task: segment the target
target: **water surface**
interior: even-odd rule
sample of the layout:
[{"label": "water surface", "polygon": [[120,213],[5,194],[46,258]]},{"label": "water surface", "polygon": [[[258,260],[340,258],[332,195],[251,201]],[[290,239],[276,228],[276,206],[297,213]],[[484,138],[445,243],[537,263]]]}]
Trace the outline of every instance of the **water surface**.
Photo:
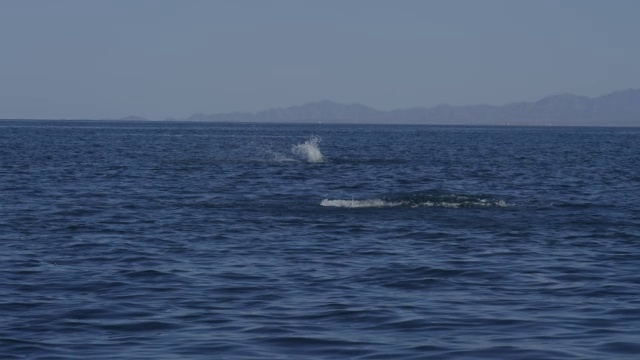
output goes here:
[{"label": "water surface", "polygon": [[476,358],[632,359],[640,356],[640,130],[636,128],[556,128],[222,124],[192,123],[35,121],[0,121],[0,354],[3,359],[179,359],[237,358],[242,359],[346,358],[361,359],[453,359]]}]

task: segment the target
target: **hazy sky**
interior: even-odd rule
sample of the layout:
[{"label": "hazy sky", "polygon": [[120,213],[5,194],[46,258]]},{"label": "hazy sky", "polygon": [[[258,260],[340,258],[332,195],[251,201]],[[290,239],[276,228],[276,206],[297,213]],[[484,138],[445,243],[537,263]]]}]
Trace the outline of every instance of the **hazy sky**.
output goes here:
[{"label": "hazy sky", "polygon": [[271,107],[296,105],[324,99],[348,103],[360,103],[381,109],[448,104],[503,103],[522,100],[537,100],[546,95],[568,92],[592,97],[615,90],[640,87],[640,1],[632,0],[531,0],[445,0],[439,1],[417,0],[109,0],[1,0],[0,5],[0,118],[117,118],[132,114],[157,119],[203,113],[259,110]]}]

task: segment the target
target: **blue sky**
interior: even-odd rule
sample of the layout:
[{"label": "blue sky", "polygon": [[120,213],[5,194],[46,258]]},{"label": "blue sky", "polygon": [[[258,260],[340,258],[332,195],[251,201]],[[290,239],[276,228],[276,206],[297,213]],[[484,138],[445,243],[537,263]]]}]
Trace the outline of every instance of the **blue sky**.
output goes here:
[{"label": "blue sky", "polygon": [[445,0],[439,1],[415,0],[174,0],[5,0],[0,3],[0,118],[117,118],[134,114],[154,119],[182,118],[195,113],[255,111],[271,107],[295,105],[325,99],[348,103],[361,103],[381,110],[446,103],[455,105],[484,103],[497,104],[523,100],[536,100],[547,95],[567,92],[594,97],[614,90],[640,87],[640,42],[636,39],[640,33],[640,1],[628,0],[593,1],[587,0]]}]

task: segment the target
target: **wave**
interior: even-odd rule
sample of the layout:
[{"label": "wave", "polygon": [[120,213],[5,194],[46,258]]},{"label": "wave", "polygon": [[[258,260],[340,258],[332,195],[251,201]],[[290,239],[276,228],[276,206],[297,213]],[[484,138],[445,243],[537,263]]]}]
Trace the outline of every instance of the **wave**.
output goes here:
[{"label": "wave", "polygon": [[313,136],[308,140],[303,143],[292,146],[291,151],[294,155],[303,160],[310,162],[316,163],[325,161],[325,158],[321,152],[318,145],[322,139],[318,136]]},{"label": "wave", "polygon": [[411,208],[432,207],[455,208],[501,207],[507,207],[512,206],[502,199],[494,199],[468,195],[455,195],[419,195],[407,197],[391,198],[357,199],[323,199],[319,205],[327,207],[352,208]]}]

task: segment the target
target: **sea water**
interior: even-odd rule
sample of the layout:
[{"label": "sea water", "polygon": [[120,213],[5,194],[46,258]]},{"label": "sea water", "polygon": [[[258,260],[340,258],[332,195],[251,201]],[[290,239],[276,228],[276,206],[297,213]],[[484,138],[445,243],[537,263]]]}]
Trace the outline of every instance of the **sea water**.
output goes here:
[{"label": "sea water", "polygon": [[343,359],[478,359],[636,359],[640,354],[640,128],[489,127],[223,124],[209,123],[35,121],[1,121],[0,132],[0,359],[295,359],[302,358]]}]

